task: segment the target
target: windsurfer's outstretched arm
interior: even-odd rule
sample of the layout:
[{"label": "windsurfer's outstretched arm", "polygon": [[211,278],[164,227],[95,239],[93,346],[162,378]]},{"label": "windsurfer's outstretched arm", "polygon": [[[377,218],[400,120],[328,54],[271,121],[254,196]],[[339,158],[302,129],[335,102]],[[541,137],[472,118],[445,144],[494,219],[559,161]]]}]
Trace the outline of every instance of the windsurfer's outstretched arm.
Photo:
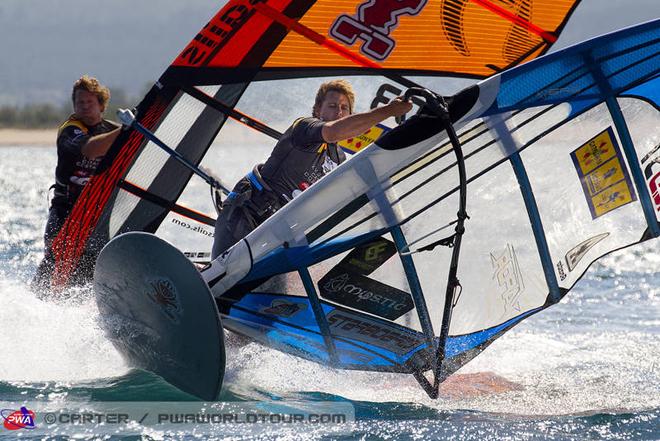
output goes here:
[{"label": "windsurfer's outstretched arm", "polygon": [[326,142],[335,142],[356,136],[361,134],[378,123],[390,117],[395,117],[403,115],[412,109],[412,103],[408,101],[404,101],[400,96],[384,106],[375,108],[366,112],[348,115],[339,119],[327,122],[322,129],[322,136]]},{"label": "windsurfer's outstretched arm", "polygon": [[87,158],[92,159],[105,155],[120,133],[121,128],[118,128],[106,133],[91,137],[81,149],[81,153]]}]

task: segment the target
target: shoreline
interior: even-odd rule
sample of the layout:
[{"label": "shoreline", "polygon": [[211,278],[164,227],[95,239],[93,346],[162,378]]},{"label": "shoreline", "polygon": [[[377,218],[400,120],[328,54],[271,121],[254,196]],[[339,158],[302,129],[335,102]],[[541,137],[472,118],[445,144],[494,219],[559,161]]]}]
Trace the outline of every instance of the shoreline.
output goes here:
[{"label": "shoreline", "polygon": [[55,146],[57,134],[57,129],[23,129],[5,128],[0,130],[0,147],[33,146]]}]

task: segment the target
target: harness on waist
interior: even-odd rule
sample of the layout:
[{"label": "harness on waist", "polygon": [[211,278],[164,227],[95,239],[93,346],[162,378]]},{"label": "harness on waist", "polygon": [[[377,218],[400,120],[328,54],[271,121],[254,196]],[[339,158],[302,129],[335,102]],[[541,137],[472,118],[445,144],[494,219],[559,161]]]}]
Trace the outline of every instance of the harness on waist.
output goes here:
[{"label": "harness on waist", "polygon": [[284,204],[280,200],[272,189],[265,181],[261,175],[260,170],[263,164],[257,164],[245,177],[240,180],[229,194],[223,203],[222,210],[226,212],[227,219],[231,217],[237,208],[242,209],[245,215],[254,221],[256,225],[260,224],[281,208]]},{"label": "harness on waist", "polygon": [[56,183],[50,186],[48,190],[53,190],[53,197],[50,203],[57,205],[65,205],[71,208],[75,203],[81,192],[82,188],[76,188],[71,185],[64,184],[56,180]]}]

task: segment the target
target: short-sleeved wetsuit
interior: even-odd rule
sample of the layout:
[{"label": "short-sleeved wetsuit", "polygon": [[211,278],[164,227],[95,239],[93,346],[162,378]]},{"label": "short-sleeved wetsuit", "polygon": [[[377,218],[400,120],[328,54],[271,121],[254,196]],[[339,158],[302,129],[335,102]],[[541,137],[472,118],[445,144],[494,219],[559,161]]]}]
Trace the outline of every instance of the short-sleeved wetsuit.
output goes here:
[{"label": "short-sleeved wetsuit", "polygon": [[52,202],[52,206],[67,207],[67,216],[88,180],[89,181],[103,157],[89,159],[83,155],[81,149],[92,136],[110,132],[120,126],[108,120],[102,120],[99,124],[89,127],[79,120],[72,116],[61,126],[58,132],[57,145],[58,162],[56,168],[55,195]]},{"label": "short-sleeved wetsuit", "polygon": [[57,150],[58,160],[55,173],[56,177],[55,189],[44,234],[45,252],[44,258],[38,268],[33,282],[42,285],[50,278],[54,262],[51,248],[53,240],[65,222],[82,190],[93,174],[103,157],[89,159],[82,154],[82,148],[92,136],[109,132],[119,127],[116,123],[107,120],[103,120],[94,126],[87,126],[81,121],[72,116],[60,126],[57,139]]},{"label": "short-sleeved wetsuit", "polygon": [[326,143],[322,136],[322,128],[325,123],[317,118],[310,117],[297,119],[293,125],[286,130],[276,145],[267,161],[238,182],[225,202],[215,225],[215,236],[212,253],[214,259],[240,240],[284,205],[336,167],[346,159],[345,154],[337,147],[336,143]]}]

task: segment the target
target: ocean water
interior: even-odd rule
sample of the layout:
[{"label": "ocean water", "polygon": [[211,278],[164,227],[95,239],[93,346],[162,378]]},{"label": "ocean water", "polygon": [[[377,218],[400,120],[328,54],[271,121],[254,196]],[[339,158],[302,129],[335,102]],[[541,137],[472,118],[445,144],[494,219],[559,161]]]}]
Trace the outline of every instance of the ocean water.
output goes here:
[{"label": "ocean water", "polygon": [[[530,439],[573,440],[577,439],[660,440],[660,244],[658,240],[612,254],[595,263],[574,290],[559,304],[527,320],[501,338],[447,382],[439,399],[431,401],[409,376],[337,371],[259,346],[228,339],[226,374],[219,405],[270,408],[277,405],[303,412],[321,405],[351,410],[353,417],[343,424],[226,424],[211,428],[203,423],[146,425],[136,424],[119,429],[111,424],[62,425],[45,432],[5,429],[0,419],[0,439],[40,439],[49,436],[65,439],[364,439],[400,440],[453,439],[461,440]],[[47,211],[47,189],[52,183],[56,157],[53,146],[0,147],[0,292],[0,406],[3,416],[22,407],[36,412],[37,425],[41,425],[41,407],[99,409],[113,401],[147,410],[161,405],[171,410],[193,405],[191,398],[154,376],[128,367],[98,326],[98,312],[89,287],[72,291],[67,301],[40,301],[27,285],[42,254],[42,237]]]}]

